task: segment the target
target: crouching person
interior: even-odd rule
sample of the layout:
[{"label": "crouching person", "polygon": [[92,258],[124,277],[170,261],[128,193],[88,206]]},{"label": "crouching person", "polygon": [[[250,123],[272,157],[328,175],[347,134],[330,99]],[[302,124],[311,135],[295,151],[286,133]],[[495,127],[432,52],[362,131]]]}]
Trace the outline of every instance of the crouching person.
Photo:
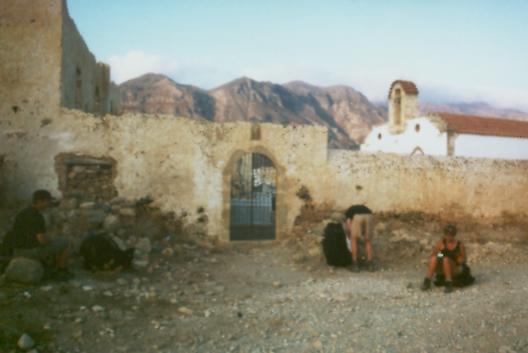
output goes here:
[{"label": "crouching person", "polygon": [[358,246],[358,240],[360,239],[364,240],[366,256],[367,256],[366,268],[371,271],[376,270],[373,261],[374,253],[372,245],[373,231],[373,212],[367,207],[363,205],[353,205],[346,210],[345,215],[345,220],[343,225],[347,238],[347,245],[351,253],[352,261],[351,269],[354,273],[359,271]]},{"label": "crouching person", "polygon": [[50,193],[46,190],[38,190],[33,193],[32,204],[17,214],[13,228],[11,232],[13,253],[14,257],[25,257],[40,261],[44,264],[50,267],[52,277],[59,280],[67,280],[73,277],[72,273],[68,271],[67,267],[70,250],[70,244],[67,239],[58,237],[52,239],[46,233],[45,221],[41,212],[47,209],[50,205],[53,199]]},{"label": "crouching person", "polygon": [[429,264],[427,273],[421,288],[423,291],[431,289],[431,282],[433,275],[437,274],[437,285],[445,284],[445,293],[450,293],[453,289],[453,279],[463,273],[464,271],[469,272],[469,269],[466,265],[466,254],[464,244],[460,241],[456,240],[457,228],[453,225],[449,224],[444,229],[444,233],[443,237],[436,245],[429,260]]}]

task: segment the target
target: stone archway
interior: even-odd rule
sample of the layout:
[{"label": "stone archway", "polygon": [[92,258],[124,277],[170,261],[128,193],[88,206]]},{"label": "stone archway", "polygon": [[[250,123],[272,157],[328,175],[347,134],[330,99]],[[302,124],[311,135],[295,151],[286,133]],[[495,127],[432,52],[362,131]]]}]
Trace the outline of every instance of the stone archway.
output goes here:
[{"label": "stone archway", "polygon": [[[267,149],[259,146],[246,150],[238,150],[232,153],[231,157],[225,166],[223,174],[223,190],[222,233],[219,240],[227,242],[235,240],[267,240],[280,239],[285,233],[287,213],[284,197],[284,169]],[[246,178],[236,175],[238,169],[239,174],[245,174]],[[244,236],[243,231],[252,233]],[[231,234],[234,230],[238,234]]]},{"label": "stone archway", "polygon": [[263,154],[257,153],[246,153],[237,160],[233,166],[231,175],[230,220],[230,227],[229,232],[231,241],[242,240],[271,240],[275,239],[275,218],[276,185],[277,173],[272,161]]}]

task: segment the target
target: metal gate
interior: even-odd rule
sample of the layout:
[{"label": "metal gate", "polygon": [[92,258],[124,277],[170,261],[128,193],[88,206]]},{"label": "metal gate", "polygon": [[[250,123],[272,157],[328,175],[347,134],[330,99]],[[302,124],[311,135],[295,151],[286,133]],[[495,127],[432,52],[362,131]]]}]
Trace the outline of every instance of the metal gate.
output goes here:
[{"label": "metal gate", "polygon": [[268,240],[275,239],[276,170],[271,160],[264,155],[256,153],[248,153],[241,157],[233,166],[231,188],[230,237],[231,240]]}]

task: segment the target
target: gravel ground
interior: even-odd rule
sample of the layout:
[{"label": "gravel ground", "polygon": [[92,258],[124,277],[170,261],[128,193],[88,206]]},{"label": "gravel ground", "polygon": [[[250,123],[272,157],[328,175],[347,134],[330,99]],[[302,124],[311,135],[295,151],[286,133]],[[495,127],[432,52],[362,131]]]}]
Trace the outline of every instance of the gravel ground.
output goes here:
[{"label": "gravel ground", "polygon": [[[391,248],[392,257],[380,255],[378,271],[357,273],[327,267],[321,258],[293,261],[296,250],[291,242],[230,245],[219,249],[209,249],[190,244],[183,244],[184,254],[164,257],[160,248],[151,254],[148,267],[125,273],[90,274],[75,265],[76,279],[67,283],[49,282],[36,286],[24,286],[8,283],[0,284],[0,352],[19,352],[15,344],[23,332],[28,333],[36,342],[38,352],[255,352],[528,352],[528,305],[527,244],[516,241],[526,230],[519,229],[508,233],[508,242],[499,244],[480,237],[468,245],[477,284],[445,295],[440,287],[424,294],[418,288],[423,277],[427,248],[416,246],[412,252],[408,240],[384,242],[379,240],[376,245]],[[401,232],[389,231],[392,236],[401,238]]]}]

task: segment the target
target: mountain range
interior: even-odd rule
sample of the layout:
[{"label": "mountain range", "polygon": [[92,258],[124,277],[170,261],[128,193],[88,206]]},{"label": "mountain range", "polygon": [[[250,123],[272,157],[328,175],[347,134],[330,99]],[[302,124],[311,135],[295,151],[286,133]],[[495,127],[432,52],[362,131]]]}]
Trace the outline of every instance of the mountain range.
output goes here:
[{"label": "mountain range", "polygon": [[175,115],[218,122],[241,121],[268,122],[282,124],[313,124],[326,126],[329,131],[329,147],[356,149],[373,126],[382,123],[386,120],[384,110],[370,102],[364,95],[350,87],[344,86],[319,87],[298,81],[282,85],[269,82],[259,82],[246,77],[240,78],[208,91],[189,85],[182,85],[163,75],[155,74],[147,74],[123,83],[119,86],[122,96],[123,108],[125,112]]},{"label": "mountain range", "polygon": [[[387,104],[375,104],[370,101],[360,92],[348,86],[342,85],[321,87],[298,81],[281,84],[257,81],[244,77],[235,80],[210,90],[206,90],[190,85],[181,84],[164,75],[149,73],[123,83],[119,86],[122,97],[123,112],[173,115],[218,122],[240,121],[267,122],[282,124],[306,124],[327,126],[329,133],[329,146],[333,148],[356,149],[373,127],[387,121]],[[421,107],[422,112],[441,111],[462,114],[524,119],[528,120],[528,113],[510,109],[497,109],[485,103],[464,103],[440,104],[424,103]]]}]

